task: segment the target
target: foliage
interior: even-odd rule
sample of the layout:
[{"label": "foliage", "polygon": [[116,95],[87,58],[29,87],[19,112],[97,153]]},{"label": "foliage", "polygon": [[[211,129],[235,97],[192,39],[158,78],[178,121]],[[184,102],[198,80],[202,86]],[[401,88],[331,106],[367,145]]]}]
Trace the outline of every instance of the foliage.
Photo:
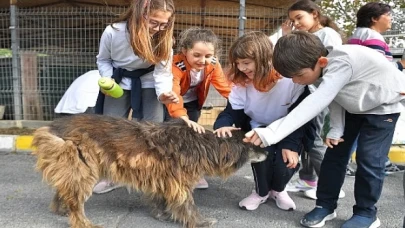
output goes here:
[{"label": "foliage", "polygon": [[3,57],[11,57],[12,56],[11,51],[10,49],[0,49],[0,58]]},{"label": "foliage", "polygon": [[[365,4],[369,2],[373,2],[373,0],[322,0],[319,4],[322,9],[324,14],[334,19],[341,29],[344,34],[348,37],[350,36],[355,28],[356,24],[356,13],[359,8]],[[388,4],[392,7],[393,11],[393,19],[394,21],[392,29],[398,30],[403,33],[405,30],[405,13],[404,15],[405,7],[405,0],[387,0],[383,2]]]}]

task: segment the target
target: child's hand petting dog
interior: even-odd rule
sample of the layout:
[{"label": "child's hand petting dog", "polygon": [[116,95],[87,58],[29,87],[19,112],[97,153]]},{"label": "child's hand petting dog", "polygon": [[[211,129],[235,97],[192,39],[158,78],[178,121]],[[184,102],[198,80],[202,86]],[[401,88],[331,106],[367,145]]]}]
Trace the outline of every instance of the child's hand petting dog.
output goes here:
[{"label": "child's hand petting dog", "polygon": [[232,133],[231,132],[235,130],[241,130],[241,128],[229,127],[222,127],[218,129],[217,129],[214,131],[213,132],[217,137],[221,138],[221,137],[225,138],[228,137],[232,137]]},{"label": "child's hand petting dog", "polygon": [[245,138],[242,140],[245,142],[251,143],[255,145],[256,146],[260,146],[261,148],[265,148],[265,146],[261,140],[258,134],[253,130],[250,131],[245,134]]},{"label": "child's hand petting dog", "polygon": [[299,156],[297,152],[292,151],[288,149],[282,149],[282,155],[284,163],[287,163],[288,161],[287,168],[295,168],[297,165],[299,161]]},{"label": "child's hand petting dog", "polygon": [[191,129],[192,127],[194,131],[199,133],[200,134],[205,133],[205,128],[197,123],[189,119],[188,116],[181,116],[180,118],[184,120]]}]

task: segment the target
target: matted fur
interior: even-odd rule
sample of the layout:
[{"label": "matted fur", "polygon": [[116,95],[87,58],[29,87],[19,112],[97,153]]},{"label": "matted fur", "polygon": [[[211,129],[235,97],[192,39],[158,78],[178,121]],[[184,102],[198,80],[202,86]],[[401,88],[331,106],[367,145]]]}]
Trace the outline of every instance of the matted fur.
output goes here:
[{"label": "matted fur", "polygon": [[230,138],[217,138],[212,132],[208,131],[204,134],[197,134],[182,121],[173,121],[159,124],[136,122],[123,119],[97,115],[88,115],[82,114],[55,120],[50,126],[39,128],[34,134],[33,145],[37,149],[32,153],[37,156],[36,168],[41,171],[45,180],[57,190],[51,205],[52,211],[59,214],[69,214],[70,226],[76,228],[99,227],[92,224],[86,217],[84,213],[84,203],[92,194],[93,187],[102,177],[143,192],[152,207],[152,213],[156,218],[164,220],[168,219],[181,222],[185,227],[208,227],[215,223],[215,219],[206,219],[202,217],[194,203],[192,194],[193,188],[203,175],[226,177],[233,173],[251,158],[265,159],[264,152],[242,142],[243,133],[238,131],[233,132],[234,136]]}]

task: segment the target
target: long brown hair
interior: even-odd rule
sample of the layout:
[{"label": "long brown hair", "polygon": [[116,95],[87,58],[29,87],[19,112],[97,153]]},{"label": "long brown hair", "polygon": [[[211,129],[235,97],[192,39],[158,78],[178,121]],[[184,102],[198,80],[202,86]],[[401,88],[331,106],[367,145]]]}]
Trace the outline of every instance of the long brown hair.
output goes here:
[{"label": "long brown hair", "polygon": [[236,84],[244,86],[248,83],[250,83],[246,74],[239,70],[236,63],[236,60],[241,59],[250,59],[254,61],[256,70],[252,82],[255,88],[259,91],[263,92],[267,90],[270,84],[275,82],[282,77],[273,69],[271,61],[273,53],[273,45],[268,36],[262,32],[258,31],[255,31],[246,33],[235,41],[230,48],[229,53],[229,61],[231,65],[231,68],[228,74],[229,80]]},{"label": "long brown hair", "polygon": [[337,32],[340,33],[340,29],[339,28],[336,24],[330,17],[323,15],[320,8],[317,4],[310,0],[299,0],[288,8],[288,13],[292,11],[296,11],[301,10],[299,11],[304,11],[311,14],[315,12],[317,16],[319,23],[324,27],[329,27],[333,29]]},{"label": "long brown hair", "polygon": [[[173,27],[175,16],[175,9],[173,0],[132,0],[131,4],[127,11],[114,21],[115,22],[127,21],[127,27],[130,37],[130,43],[136,55],[145,60],[154,64],[155,64],[161,61],[165,61],[169,60],[172,51]],[[160,31],[151,37],[149,33],[149,28],[147,16],[148,16],[155,11],[171,12],[171,16],[168,23],[169,25],[167,29]]]}]

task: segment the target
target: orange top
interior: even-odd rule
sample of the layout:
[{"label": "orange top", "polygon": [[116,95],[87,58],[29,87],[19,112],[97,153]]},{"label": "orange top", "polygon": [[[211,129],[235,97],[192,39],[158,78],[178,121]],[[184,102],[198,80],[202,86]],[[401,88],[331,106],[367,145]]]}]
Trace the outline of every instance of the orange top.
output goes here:
[{"label": "orange top", "polygon": [[[182,96],[188,91],[190,87],[191,79],[190,73],[191,67],[186,58],[183,54],[173,55],[172,71],[173,75],[173,90],[179,97],[179,103],[175,104],[174,103],[166,105],[169,113],[171,117],[176,118],[187,115],[187,111],[184,107],[184,102]],[[201,109],[207,97],[210,85],[211,83],[216,89],[223,97],[227,98],[231,90],[231,83],[227,79],[224,74],[221,66],[217,59],[213,58],[212,62],[205,67],[204,72],[204,77],[201,83],[197,86],[196,91],[198,99],[199,109]]]}]

